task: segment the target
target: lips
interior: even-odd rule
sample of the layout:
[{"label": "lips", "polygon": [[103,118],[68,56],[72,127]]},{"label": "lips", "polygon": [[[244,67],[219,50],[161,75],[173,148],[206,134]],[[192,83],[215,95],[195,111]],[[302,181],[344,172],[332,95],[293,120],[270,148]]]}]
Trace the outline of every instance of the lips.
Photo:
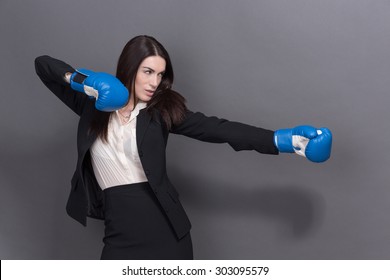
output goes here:
[{"label": "lips", "polygon": [[152,90],[145,90],[147,95],[150,97],[152,97],[154,93],[154,91]]}]

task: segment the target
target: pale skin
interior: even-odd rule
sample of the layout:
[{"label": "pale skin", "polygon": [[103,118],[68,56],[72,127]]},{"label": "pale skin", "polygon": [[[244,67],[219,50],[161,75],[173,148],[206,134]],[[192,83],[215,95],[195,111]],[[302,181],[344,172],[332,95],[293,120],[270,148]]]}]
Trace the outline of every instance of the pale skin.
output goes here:
[{"label": "pale skin", "polygon": [[[147,102],[151,99],[154,93],[161,81],[165,71],[166,63],[162,57],[158,56],[149,56],[142,61],[137,71],[135,81],[134,80],[135,95],[138,99],[142,101]],[[132,94],[128,103],[125,107],[120,109],[120,113],[129,114],[133,110],[134,104],[134,94]]]}]

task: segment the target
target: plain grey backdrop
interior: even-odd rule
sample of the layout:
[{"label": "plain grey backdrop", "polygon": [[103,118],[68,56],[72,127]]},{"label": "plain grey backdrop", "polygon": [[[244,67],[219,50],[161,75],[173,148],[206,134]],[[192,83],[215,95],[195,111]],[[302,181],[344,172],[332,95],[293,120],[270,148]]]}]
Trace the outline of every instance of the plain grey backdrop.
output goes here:
[{"label": "plain grey backdrop", "polygon": [[90,219],[86,228],[66,215],[65,206],[70,189],[70,180],[76,165],[76,131],[78,118],[45,88],[34,72],[34,58],[40,55],[47,54],[65,61],[73,66],[114,73],[119,55],[126,42],[135,35],[146,34],[156,37],[170,52],[176,76],[174,88],[185,96],[192,110],[274,130],[304,124],[330,127],[334,136],[332,158],[324,164],[314,164],[296,155],[269,156],[247,151],[236,152],[225,144],[209,144],[172,134],[167,148],[169,175],[181,194],[181,198],[193,225],[192,233],[195,259],[390,259],[389,123],[390,55],[390,0],[330,0],[324,1],[302,0],[199,0],[129,0],[107,1],[0,0],[1,153],[0,186],[0,259],[98,259],[102,248],[103,222]]}]

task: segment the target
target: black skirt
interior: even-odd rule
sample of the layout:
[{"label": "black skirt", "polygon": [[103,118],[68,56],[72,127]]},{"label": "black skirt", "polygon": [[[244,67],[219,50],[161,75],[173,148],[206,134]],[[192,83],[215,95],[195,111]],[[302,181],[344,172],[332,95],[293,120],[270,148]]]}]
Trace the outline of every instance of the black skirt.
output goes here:
[{"label": "black skirt", "polygon": [[176,236],[166,216],[159,203],[147,182],[134,184],[117,186],[108,188],[103,191],[105,198],[105,236],[103,240],[104,244],[101,259],[131,259],[135,260],[154,259],[158,260],[163,259],[193,259],[193,254],[191,237],[189,233],[179,240]]}]

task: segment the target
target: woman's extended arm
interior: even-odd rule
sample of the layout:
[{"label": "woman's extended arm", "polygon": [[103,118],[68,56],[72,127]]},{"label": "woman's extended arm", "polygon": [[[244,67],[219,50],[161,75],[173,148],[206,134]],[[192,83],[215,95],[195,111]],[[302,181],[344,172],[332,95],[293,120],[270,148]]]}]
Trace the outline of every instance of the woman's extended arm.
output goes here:
[{"label": "woman's extended arm", "polygon": [[260,153],[269,154],[278,154],[278,150],[274,144],[274,131],[261,128],[237,122],[230,121],[215,117],[208,117],[201,113],[188,111],[184,120],[180,125],[172,127],[171,131],[172,133],[184,135],[202,141],[214,143],[228,143],[235,151],[246,150],[255,150]]},{"label": "woman's extended arm", "polygon": [[203,141],[215,143],[228,143],[235,151],[244,150],[255,150],[260,153],[268,154],[289,153],[295,153],[306,158],[311,161],[319,163],[327,161],[331,155],[332,143],[332,132],[326,127],[318,129],[308,125],[274,131],[261,128],[237,122],[233,122],[215,117],[207,117],[203,114],[199,112],[195,113],[188,111],[184,120],[181,124],[172,128],[171,133],[180,134]]}]

